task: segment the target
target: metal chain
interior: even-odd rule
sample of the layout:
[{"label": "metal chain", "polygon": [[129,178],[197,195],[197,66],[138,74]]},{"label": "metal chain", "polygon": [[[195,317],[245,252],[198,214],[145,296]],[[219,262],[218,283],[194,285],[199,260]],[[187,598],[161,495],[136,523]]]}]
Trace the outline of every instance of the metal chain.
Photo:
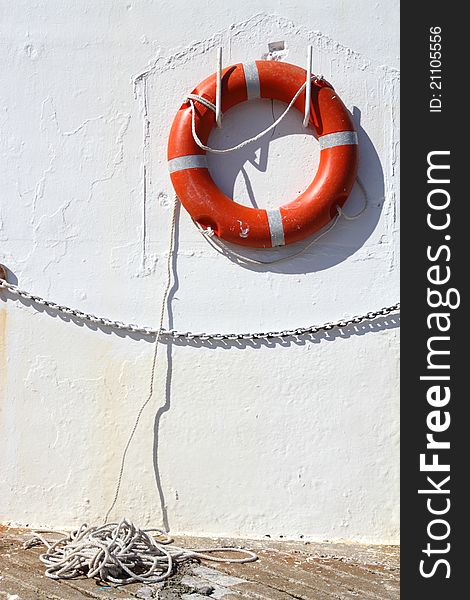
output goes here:
[{"label": "metal chain", "polygon": [[[375,319],[399,311],[400,303],[396,304],[373,311],[368,312],[364,315],[345,318],[338,321],[298,328],[278,331],[246,333],[204,333],[182,332],[174,330],[161,330],[161,336],[165,338],[206,341],[210,340],[221,341],[253,340],[279,338],[298,337],[344,327]],[[147,327],[143,327],[133,324],[129,324],[97,316],[64,306],[31,294],[0,278],[0,289],[8,290],[13,295],[77,319],[101,326],[137,334],[149,336],[156,336],[160,330]]]}]

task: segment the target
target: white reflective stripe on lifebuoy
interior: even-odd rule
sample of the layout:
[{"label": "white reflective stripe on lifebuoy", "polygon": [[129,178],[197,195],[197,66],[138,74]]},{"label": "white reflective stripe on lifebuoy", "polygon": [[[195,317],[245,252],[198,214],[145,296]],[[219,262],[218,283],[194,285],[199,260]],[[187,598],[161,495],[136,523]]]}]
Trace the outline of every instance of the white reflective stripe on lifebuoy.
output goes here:
[{"label": "white reflective stripe on lifebuoy", "polygon": [[266,210],[268,221],[271,239],[272,247],[281,246],[285,246],[284,230],[282,221],[282,217],[279,209],[275,209],[273,210]]},{"label": "white reflective stripe on lifebuoy", "polygon": [[358,145],[358,139],[356,131],[343,131],[325,135],[318,138],[321,150],[337,146],[348,145]]},{"label": "white reflective stripe on lifebuoy", "polygon": [[179,171],[188,169],[201,168],[207,168],[207,162],[206,155],[188,155],[179,157],[169,160],[168,163],[169,172],[172,173]]},{"label": "white reflective stripe on lifebuoy", "polygon": [[258,71],[257,67],[256,62],[252,62],[248,63],[244,63],[243,66],[245,77],[246,83],[246,87],[248,100],[260,98],[260,84]]}]

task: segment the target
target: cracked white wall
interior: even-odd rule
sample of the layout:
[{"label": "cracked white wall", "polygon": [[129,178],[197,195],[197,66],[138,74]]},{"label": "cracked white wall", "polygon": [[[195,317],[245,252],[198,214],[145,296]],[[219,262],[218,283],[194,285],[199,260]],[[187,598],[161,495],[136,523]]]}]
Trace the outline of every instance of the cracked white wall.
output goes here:
[{"label": "cracked white wall", "polygon": [[[283,60],[304,65],[308,42],[314,45],[314,70],[331,81],[358,123],[361,147],[360,174],[371,200],[365,215],[356,221],[344,221],[301,257],[270,269],[244,269],[216,253],[202,239],[182,209],[178,231],[177,288],[172,294],[171,326],[180,330],[235,331],[279,329],[329,321],[390,305],[398,300],[398,124],[398,2],[299,0],[295,3],[241,0],[232,6],[220,1],[202,5],[141,0],[88,2],[20,0],[0,3],[2,82],[0,89],[1,261],[22,288],[95,314],[146,325],[156,325],[164,279],[172,190],[166,167],[166,143],[172,119],[185,93],[214,69],[216,47],[223,45],[226,64],[266,57],[268,42],[284,40]],[[161,348],[154,394],[129,453],[122,491],[114,513],[180,533],[395,542],[398,535],[398,322],[397,317],[299,342],[238,348],[179,346]],[[3,297],[0,303],[0,521],[25,525],[68,526],[84,521],[99,522],[111,502],[123,447],[136,413],[148,390],[152,348],[151,342],[94,330]],[[270,139],[229,157],[210,156],[210,168],[217,183],[239,201],[274,207],[289,200],[307,185],[318,162],[318,147],[313,137],[302,129],[300,114],[291,114]],[[280,114],[281,104],[262,101],[235,108],[225,116],[223,128],[212,135],[211,144],[224,147],[254,134]],[[364,201],[357,187],[344,209],[353,214]]]}]

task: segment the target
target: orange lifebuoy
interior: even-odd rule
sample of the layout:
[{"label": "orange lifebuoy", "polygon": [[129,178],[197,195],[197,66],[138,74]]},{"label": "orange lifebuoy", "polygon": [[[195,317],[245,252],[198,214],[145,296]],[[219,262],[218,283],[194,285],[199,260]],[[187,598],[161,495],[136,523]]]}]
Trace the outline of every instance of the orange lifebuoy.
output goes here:
[{"label": "orange lifebuoy", "polygon": [[[195,127],[200,140],[205,145],[215,121],[215,114],[210,108],[200,103],[191,108],[189,101],[183,103],[176,115],[169,136],[168,157],[171,180],[177,195],[194,220],[204,228],[211,228],[217,236],[228,242],[251,247],[266,248],[290,244],[311,235],[326,225],[337,213],[337,204],[342,208],[356,180],[358,156],[357,135],[350,114],[331,85],[324,80],[315,78],[312,82],[311,92],[310,123],[317,135],[321,150],[318,170],[311,184],[299,197],[275,210],[259,209],[238,204],[224,194],[215,184],[207,167],[206,152],[197,145],[192,134],[192,110],[195,110]],[[251,63],[233,65],[222,71],[222,113],[244,101],[256,98],[267,98],[289,103],[305,82],[307,71],[295,65],[272,61],[258,61]],[[216,75],[214,74],[198,85],[192,92],[214,104],[216,95]],[[303,113],[305,102],[305,90],[295,100],[294,106]]]}]

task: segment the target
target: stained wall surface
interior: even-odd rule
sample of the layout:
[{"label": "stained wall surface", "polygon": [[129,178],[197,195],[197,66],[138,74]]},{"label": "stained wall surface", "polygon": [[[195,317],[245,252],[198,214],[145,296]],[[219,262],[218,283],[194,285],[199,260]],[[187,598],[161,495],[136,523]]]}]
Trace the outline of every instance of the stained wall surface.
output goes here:
[{"label": "stained wall surface", "polygon": [[[157,327],[164,284],[173,195],[166,162],[166,143],[174,113],[193,86],[215,70],[216,48],[223,46],[225,64],[267,58],[305,65],[307,44],[313,44],[314,70],[329,79],[355,118],[360,144],[359,174],[370,200],[366,211],[357,221],[340,220],[334,228],[297,258],[268,267],[245,267],[210,248],[183,209],[178,215],[174,280],[165,324],[182,331],[228,332],[277,330],[333,321],[390,305],[398,301],[398,2],[319,0],[210,2],[26,0],[0,1],[0,184],[0,261],[8,267],[10,281],[31,292],[96,315]],[[175,533],[328,540],[350,539],[386,543],[398,540],[398,316],[301,339],[233,344],[164,343],[159,349],[154,389],[128,453],[121,490],[112,518],[126,515],[140,524],[169,527]],[[96,329],[0,294],[0,522],[22,525],[67,526],[101,521],[113,498],[123,449],[138,410],[148,395],[153,347],[151,337],[119,335],[108,329]],[[305,188],[315,172],[320,151],[311,131],[303,130],[301,115],[292,113],[272,134],[236,153],[208,158],[211,172],[220,187],[239,202],[273,208],[290,200]],[[211,135],[210,144],[226,148],[260,131],[283,111],[281,103],[264,100],[243,104],[226,113],[222,128]],[[344,209],[351,215],[360,210],[365,199],[357,185]],[[284,50],[269,54],[268,43],[284,41]],[[291,247],[274,252],[279,257],[296,249]]]}]

